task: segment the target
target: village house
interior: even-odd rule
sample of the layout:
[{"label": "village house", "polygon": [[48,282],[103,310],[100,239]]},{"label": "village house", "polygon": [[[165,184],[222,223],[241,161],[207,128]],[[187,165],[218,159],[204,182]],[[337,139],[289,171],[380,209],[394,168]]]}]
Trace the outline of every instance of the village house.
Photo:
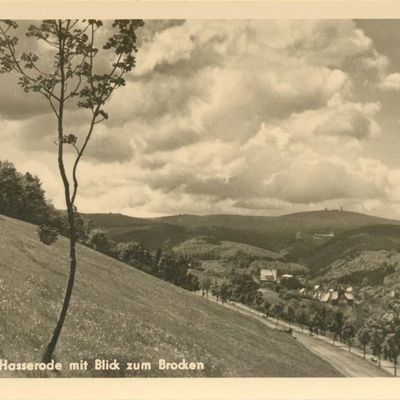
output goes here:
[{"label": "village house", "polygon": [[260,272],[260,281],[263,282],[276,282],[278,277],[278,274],[276,269],[261,269]]}]

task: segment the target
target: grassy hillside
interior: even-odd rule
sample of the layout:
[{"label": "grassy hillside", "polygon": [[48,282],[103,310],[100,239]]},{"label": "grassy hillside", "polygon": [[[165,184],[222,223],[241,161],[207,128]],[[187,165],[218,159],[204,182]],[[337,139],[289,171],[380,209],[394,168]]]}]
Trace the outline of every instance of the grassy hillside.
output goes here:
[{"label": "grassy hillside", "polygon": [[[148,361],[154,363],[151,371],[134,372],[133,375],[160,376],[186,376],[191,372],[191,376],[251,376],[255,377],[274,376],[337,376],[338,372],[325,362],[304,348],[287,334],[269,329],[262,323],[210,302],[201,297],[169,284],[87,248],[79,246],[77,279],[69,316],[66,321],[56,354],[57,360],[65,363],[82,359],[107,358],[116,358],[121,361]],[[39,242],[33,225],[0,216],[0,288],[1,292],[0,335],[2,342],[0,349],[0,358],[7,359],[11,362],[38,361],[55,323],[61,303],[67,275],[67,239],[61,238],[51,248]],[[204,362],[205,371],[159,371],[154,367],[160,357],[170,361],[190,360]],[[84,376],[100,374],[93,371],[77,373]]]},{"label": "grassy hillside", "polygon": [[400,226],[394,225],[379,225],[375,226],[365,227],[347,231],[340,234],[321,246],[311,251],[304,257],[304,261],[308,264],[315,273],[337,260],[354,256],[365,250],[396,250],[400,249]]},{"label": "grassy hillside", "polygon": [[231,259],[239,255],[253,257],[258,259],[275,260],[280,258],[279,254],[254,246],[228,241],[216,241],[204,236],[200,236],[186,241],[174,247],[174,251],[175,253],[203,260],[218,259]]},{"label": "grassy hillside", "polygon": [[[149,219],[134,218],[117,214],[89,214],[93,221],[94,225],[108,232],[114,240],[119,241],[136,240],[142,243],[145,247],[154,248],[160,247],[168,240],[172,245],[176,245],[186,240],[202,235],[221,241],[222,240],[243,243],[267,249],[275,252],[279,252],[295,244],[295,239],[297,231],[310,232],[316,232],[333,231],[338,232],[372,225],[395,224],[399,225],[400,221],[395,221],[357,213],[331,210],[332,211],[314,211],[275,217],[266,217],[227,215],[210,215],[206,216],[186,215],[180,215]],[[300,252],[296,250],[290,259],[296,262],[296,255],[301,256],[304,252],[302,248]]]}]

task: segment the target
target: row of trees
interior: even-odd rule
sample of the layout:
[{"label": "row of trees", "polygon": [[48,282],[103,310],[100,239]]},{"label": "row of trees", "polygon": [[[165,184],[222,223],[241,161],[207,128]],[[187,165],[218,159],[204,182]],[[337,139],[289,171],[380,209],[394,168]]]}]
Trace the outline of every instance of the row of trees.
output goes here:
[{"label": "row of trees", "polygon": [[286,304],[280,301],[272,303],[265,301],[257,308],[265,313],[266,318],[273,317],[278,321],[283,320],[289,324],[296,323],[300,325],[303,331],[304,327],[309,328],[310,333],[316,336],[320,334],[330,336],[333,343],[337,340],[348,345],[349,352],[354,344],[358,344],[363,349],[363,356],[365,360],[367,349],[371,351],[373,355],[377,357],[379,366],[381,365],[381,360],[382,356],[393,363],[394,367],[394,375],[397,376],[397,368],[398,358],[400,354],[400,314],[392,304],[386,309],[368,318],[362,323],[355,318],[354,314],[345,314],[340,309],[334,308],[329,308],[319,304],[311,302],[307,305],[290,302]]},{"label": "row of trees", "polygon": [[367,346],[377,358],[380,366],[382,356],[392,362],[394,367],[394,375],[397,376],[397,370],[398,358],[400,354],[400,316],[397,303],[392,303],[384,310],[375,314],[368,319],[358,332],[357,336],[360,343],[363,346],[364,358]]}]

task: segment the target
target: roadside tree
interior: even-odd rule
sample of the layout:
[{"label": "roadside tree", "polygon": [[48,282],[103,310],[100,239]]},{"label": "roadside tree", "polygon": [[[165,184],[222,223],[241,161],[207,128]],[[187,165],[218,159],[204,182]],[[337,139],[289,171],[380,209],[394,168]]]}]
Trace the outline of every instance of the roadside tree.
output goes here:
[{"label": "roadside tree", "polygon": [[371,330],[370,341],[370,345],[373,355],[378,357],[378,362],[379,368],[381,365],[381,360],[382,352],[384,337],[384,333],[382,329],[377,327],[372,327]]},{"label": "roadside tree", "polygon": [[277,303],[273,303],[271,307],[271,314],[276,320],[276,326],[282,317],[284,308],[283,304],[280,302],[275,302]]},{"label": "roadside tree", "polygon": [[344,341],[348,346],[349,353],[351,351],[351,347],[356,333],[355,328],[351,320],[346,320],[343,326],[341,334]]},{"label": "roadside tree", "polygon": [[302,333],[304,329],[304,325],[308,325],[308,320],[306,312],[305,313],[304,309],[301,309],[296,315],[296,320],[299,325],[300,323]]},{"label": "roadside tree", "polygon": [[369,328],[367,327],[362,327],[357,333],[357,338],[359,342],[362,346],[363,352],[363,359],[365,359],[366,353],[366,347],[370,341],[371,339],[371,332]]},{"label": "roadside tree", "polygon": [[285,311],[285,318],[289,324],[289,327],[291,327],[291,324],[294,322],[295,318],[296,315],[294,310],[292,306],[290,305],[288,305]]},{"label": "roadside tree", "polygon": [[397,371],[398,357],[400,354],[400,345],[398,336],[394,333],[389,333],[384,339],[382,346],[382,350],[384,355],[391,361],[393,362],[394,368],[394,376],[397,376]]},{"label": "roadside tree", "polygon": [[271,303],[267,300],[265,300],[263,306],[266,318],[268,319],[270,315],[271,309]]}]

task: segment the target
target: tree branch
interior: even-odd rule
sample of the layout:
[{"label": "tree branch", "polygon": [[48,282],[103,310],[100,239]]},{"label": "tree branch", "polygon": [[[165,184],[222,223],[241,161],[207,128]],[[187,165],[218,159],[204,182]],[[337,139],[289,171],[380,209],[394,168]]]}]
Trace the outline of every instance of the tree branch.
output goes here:
[{"label": "tree branch", "polygon": [[[9,55],[13,58],[14,66],[12,67],[15,71],[19,73],[27,79],[32,83],[36,83],[36,80],[26,73],[21,66],[19,61],[16,56],[16,53],[15,48],[7,37],[6,33],[2,27],[0,24],[0,32],[2,35],[5,41],[7,47],[9,51]],[[60,100],[57,96],[55,96],[53,92],[48,90],[47,88],[43,87],[43,90],[57,101],[61,101]]]},{"label": "tree branch", "polygon": [[91,137],[95,123],[95,120],[98,114],[98,110],[101,106],[99,104],[96,109],[93,113],[92,119],[90,124],[89,129],[84,142],[83,145],[78,153],[78,155],[74,163],[72,173],[74,185],[74,188],[73,193],[71,199],[71,203],[74,204],[77,193],[78,187],[77,172],[77,168],[81,158],[83,155],[87,145]]}]

